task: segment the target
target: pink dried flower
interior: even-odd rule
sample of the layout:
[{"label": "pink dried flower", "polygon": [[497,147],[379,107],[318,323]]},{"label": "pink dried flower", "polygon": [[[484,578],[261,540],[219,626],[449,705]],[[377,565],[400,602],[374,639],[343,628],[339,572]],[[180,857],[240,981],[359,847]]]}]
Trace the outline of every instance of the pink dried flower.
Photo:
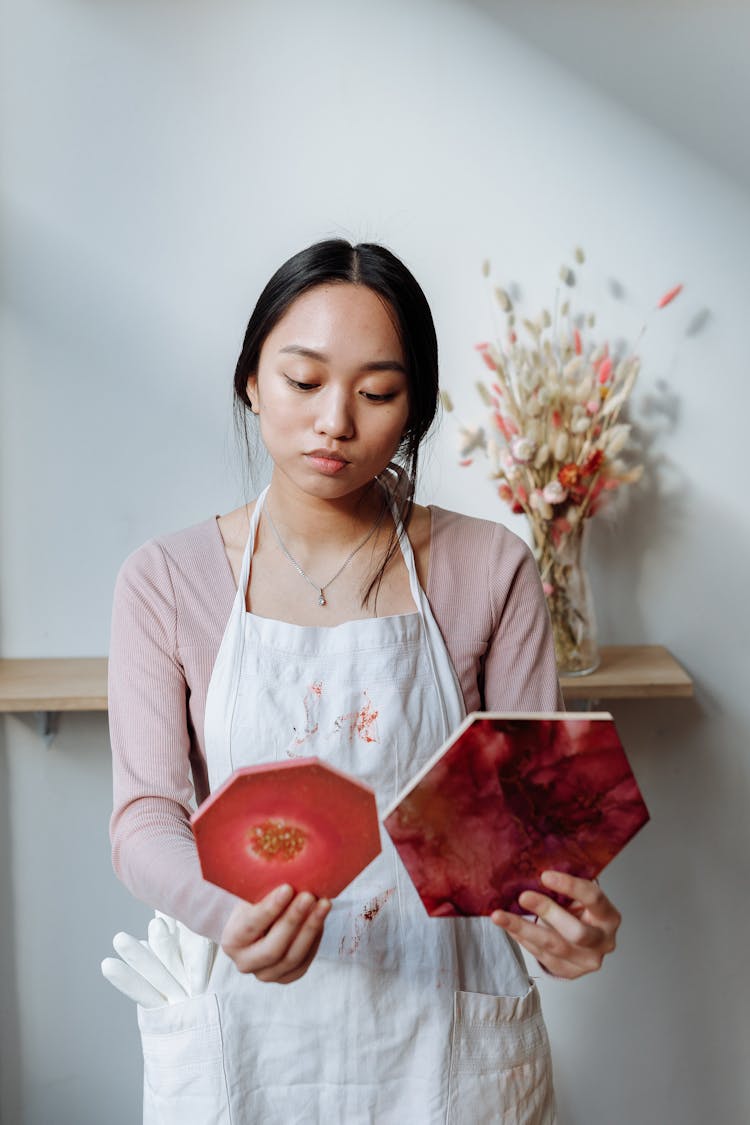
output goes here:
[{"label": "pink dried flower", "polygon": [[657,308],[663,308],[674,300],[681,292],[683,288],[683,284],[679,284],[666,292],[659,300],[657,303]]},{"label": "pink dried flower", "polygon": [[553,543],[558,545],[565,535],[571,531],[572,527],[568,520],[563,517],[558,517],[549,525],[550,533]]},{"label": "pink dried flower", "polygon": [[593,417],[598,411],[600,407],[600,402],[592,399],[585,404],[585,408],[588,414]]},{"label": "pink dried flower", "polygon": [[606,383],[612,372],[612,359],[607,355],[603,359],[599,367],[598,376],[600,384]]},{"label": "pink dried flower", "polygon": [[574,330],[574,341],[575,351],[577,355],[582,355],[582,342],[579,330],[576,327]]},{"label": "pink dried flower", "polygon": [[473,458],[467,458],[459,461],[458,463],[460,467],[467,467],[473,464]]},{"label": "pink dried flower", "polygon": [[555,479],[547,483],[542,492],[542,496],[547,503],[554,505],[561,503],[567,499],[568,493],[559,480]]},{"label": "pink dried flower", "polygon": [[500,432],[507,441],[511,440],[512,436],[518,432],[517,428],[511,419],[503,416],[500,412],[496,412],[494,416],[494,420],[497,427]]},{"label": "pink dried flower", "polygon": [[550,597],[554,592],[554,586],[545,580],[542,584],[543,591],[546,597]]}]

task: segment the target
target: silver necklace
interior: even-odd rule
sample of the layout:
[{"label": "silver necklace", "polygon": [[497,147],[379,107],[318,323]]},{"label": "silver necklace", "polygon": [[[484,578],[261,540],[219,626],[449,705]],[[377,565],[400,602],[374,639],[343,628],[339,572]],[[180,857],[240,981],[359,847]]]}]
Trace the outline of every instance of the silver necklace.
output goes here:
[{"label": "silver necklace", "polygon": [[355,556],[367,543],[372,537],[382,522],[386,509],[385,505],[373,525],[364,538],[351,552],[342,565],[328,582],[322,585],[317,584],[307,575],[299,564],[293,557],[285,545],[276,527],[267,504],[265,504],[265,511],[271,528],[281,550],[300,575],[318,592],[317,604],[322,607],[327,605],[327,600],[324,592],[343,572]]}]

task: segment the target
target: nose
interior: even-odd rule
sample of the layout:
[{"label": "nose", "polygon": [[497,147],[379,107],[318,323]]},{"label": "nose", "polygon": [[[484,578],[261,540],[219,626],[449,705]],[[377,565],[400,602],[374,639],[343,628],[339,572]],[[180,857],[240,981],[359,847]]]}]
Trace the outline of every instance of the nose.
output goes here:
[{"label": "nose", "polygon": [[323,391],[317,398],[318,409],[314,427],[316,433],[338,440],[345,440],[352,437],[354,433],[354,419],[348,393],[342,388],[331,386]]}]

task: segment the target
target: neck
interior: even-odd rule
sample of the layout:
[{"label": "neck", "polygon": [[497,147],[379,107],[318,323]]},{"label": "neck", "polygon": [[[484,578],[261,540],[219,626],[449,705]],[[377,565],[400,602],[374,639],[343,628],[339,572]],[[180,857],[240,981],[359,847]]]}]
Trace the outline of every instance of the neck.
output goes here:
[{"label": "neck", "polygon": [[274,471],[266,500],[275,524],[289,542],[305,543],[326,541],[330,546],[348,547],[355,538],[362,536],[382,514],[385,498],[383,490],[375,480],[356,492],[335,500],[329,500],[304,494],[290,486],[287,480]]}]

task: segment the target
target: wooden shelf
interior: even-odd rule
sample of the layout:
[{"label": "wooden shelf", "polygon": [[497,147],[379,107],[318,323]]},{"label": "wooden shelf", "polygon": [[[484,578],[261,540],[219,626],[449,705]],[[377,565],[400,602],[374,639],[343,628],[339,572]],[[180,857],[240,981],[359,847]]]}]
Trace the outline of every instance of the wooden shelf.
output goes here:
[{"label": "wooden shelf", "polygon": [[593,673],[578,677],[560,677],[565,702],[575,700],[683,698],[693,697],[693,680],[665,647],[653,645],[634,646],[602,646],[600,666]]},{"label": "wooden shelf", "polygon": [[[26,712],[107,711],[107,658],[63,658],[58,659],[0,659],[0,712],[22,713]],[[670,698],[687,698],[693,696],[693,681],[664,646],[603,646],[600,666],[594,673],[581,677],[562,677],[561,682],[565,701],[584,700]]]},{"label": "wooden shelf", "polygon": [[107,711],[107,659],[101,658],[22,659],[0,659],[0,712]]}]

